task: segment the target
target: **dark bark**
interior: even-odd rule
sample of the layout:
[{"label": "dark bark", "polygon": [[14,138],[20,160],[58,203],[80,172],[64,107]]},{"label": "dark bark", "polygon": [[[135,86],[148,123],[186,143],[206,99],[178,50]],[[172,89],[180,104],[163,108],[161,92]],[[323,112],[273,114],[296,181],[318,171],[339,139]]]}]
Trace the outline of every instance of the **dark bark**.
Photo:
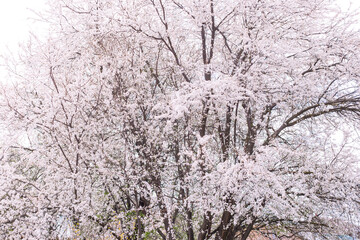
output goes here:
[{"label": "dark bark", "polygon": [[201,225],[197,240],[203,240],[208,239],[209,235],[210,237],[212,222],[212,216],[210,212],[208,211],[205,215],[204,213],[203,220],[202,225]]}]

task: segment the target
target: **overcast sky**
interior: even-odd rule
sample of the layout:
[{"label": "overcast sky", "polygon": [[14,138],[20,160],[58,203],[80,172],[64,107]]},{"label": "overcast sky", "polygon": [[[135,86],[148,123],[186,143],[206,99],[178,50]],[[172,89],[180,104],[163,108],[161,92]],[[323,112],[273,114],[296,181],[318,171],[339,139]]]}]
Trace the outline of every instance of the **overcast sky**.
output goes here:
[{"label": "overcast sky", "polygon": [[36,15],[30,9],[38,11],[44,10],[46,5],[46,0],[12,0],[8,1],[4,1],[1,6],[0,11],[0,50],[3,51],[8,45],[11,49],[17,47],[18,43],[25,41],[28,37],[30,31],[37,31],[41,28],[40,26],[41,24],[35,22]]},{"label": "overcast sky", "polygon": [[[19,44],[26,42],[29,37],[30,31],[39,34],[46,35],[47,30],[43,27],[46,25],[34,20],[38,16],[33,12],[40,11],[44,11],[46,8],[46,0],[10,0],[3,2],[0,8],[0,56],[4,54],[9,54],[9,50],[16,54],[19,48]],[[1,59],[0,61],[0,81],[4,81],[7,77],[6,73],[4,69],[1,65]],[[29,10],[31,9],[35,11]]]}]

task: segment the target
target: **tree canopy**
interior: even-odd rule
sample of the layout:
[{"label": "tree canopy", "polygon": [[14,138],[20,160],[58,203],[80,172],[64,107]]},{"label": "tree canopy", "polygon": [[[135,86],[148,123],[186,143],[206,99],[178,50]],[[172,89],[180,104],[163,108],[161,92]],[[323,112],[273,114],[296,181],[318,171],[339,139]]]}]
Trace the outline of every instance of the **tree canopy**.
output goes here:
[{"label": "tree canopy", "polygon": [[0,167],[0,237],[6,239],[49,239],[53,238],[198,240],[213,239],[219,240],[248,239],[252,233],[266,232],[278,236],[306,236],[311,233],[345,232],[355,234],[359,223],[360,186],[356,131],[360,115],[360,34],[354,26],[354,14],[341,12],[331,0],[120,0],[50,0],[51,11],[43,16],[51,25],[51,34],[46,42],[31,40],[14,67],[9,66],[18,80],[2,87],[1,121],[8,136],[1,146],[3,154]]}]

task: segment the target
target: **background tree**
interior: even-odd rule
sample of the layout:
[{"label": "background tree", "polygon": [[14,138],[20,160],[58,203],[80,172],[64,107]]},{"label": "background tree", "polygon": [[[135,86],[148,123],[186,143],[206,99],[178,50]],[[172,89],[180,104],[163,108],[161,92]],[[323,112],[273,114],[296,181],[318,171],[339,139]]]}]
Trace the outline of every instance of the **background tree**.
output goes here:
[{"label": "background tree", "polygon": [[[4,238],[46,239],[60,237],[135,239],[247,239],[252,232],[272,228],[277,236],[336,230],[328,221],[335,218],[345,223],[358,221],[359,197],[358,160],[350,128],[355,130],[360,113],[359,76],[359,32],[354,30],[353,15],[339,11],[331,1],[317,0],[271,1],[261,0],[223,1],[129,0],[118,1],[102,0],[54,0],[50,2],[52,11],[45,17],[51,23],[53,34],[46,43],[31,41],[18,64],[24,68],[11,70],[19,77],[15,84],[3,87],[2,116],[10,135],[19,134],[3,144],[5,152],[1,165],[0,232]],[[341,142],[332,138],[342,130],[348,133]]]}]

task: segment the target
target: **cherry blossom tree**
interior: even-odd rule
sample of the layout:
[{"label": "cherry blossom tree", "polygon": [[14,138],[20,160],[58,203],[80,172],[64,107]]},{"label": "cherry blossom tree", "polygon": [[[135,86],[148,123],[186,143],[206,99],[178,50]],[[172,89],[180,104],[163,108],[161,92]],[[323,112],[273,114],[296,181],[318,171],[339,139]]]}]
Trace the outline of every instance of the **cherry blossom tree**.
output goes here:
[{"label": "cherry blossom tree", "polygon": [[355,233],[359,218],[359,161],[356,150],[356,130],[360,115],[360,35],[354,26],[354,14],[340,12],[331,0],[240,0],[196,0],[53,0],[49,2],[52,10],[43,16],[50,24],[52,33],[46,42],[31,40],[14,66],[8,60],[8,66],[17,80],[3,87],[1,114],[7,136],[2,145],[0,185],[0,236],[5,239],[49,239],[54,238],[111,239],[198,239],[247,239],[254,232],[268,231],[277,236],[304,236],[308,233],[338,231]]}]

